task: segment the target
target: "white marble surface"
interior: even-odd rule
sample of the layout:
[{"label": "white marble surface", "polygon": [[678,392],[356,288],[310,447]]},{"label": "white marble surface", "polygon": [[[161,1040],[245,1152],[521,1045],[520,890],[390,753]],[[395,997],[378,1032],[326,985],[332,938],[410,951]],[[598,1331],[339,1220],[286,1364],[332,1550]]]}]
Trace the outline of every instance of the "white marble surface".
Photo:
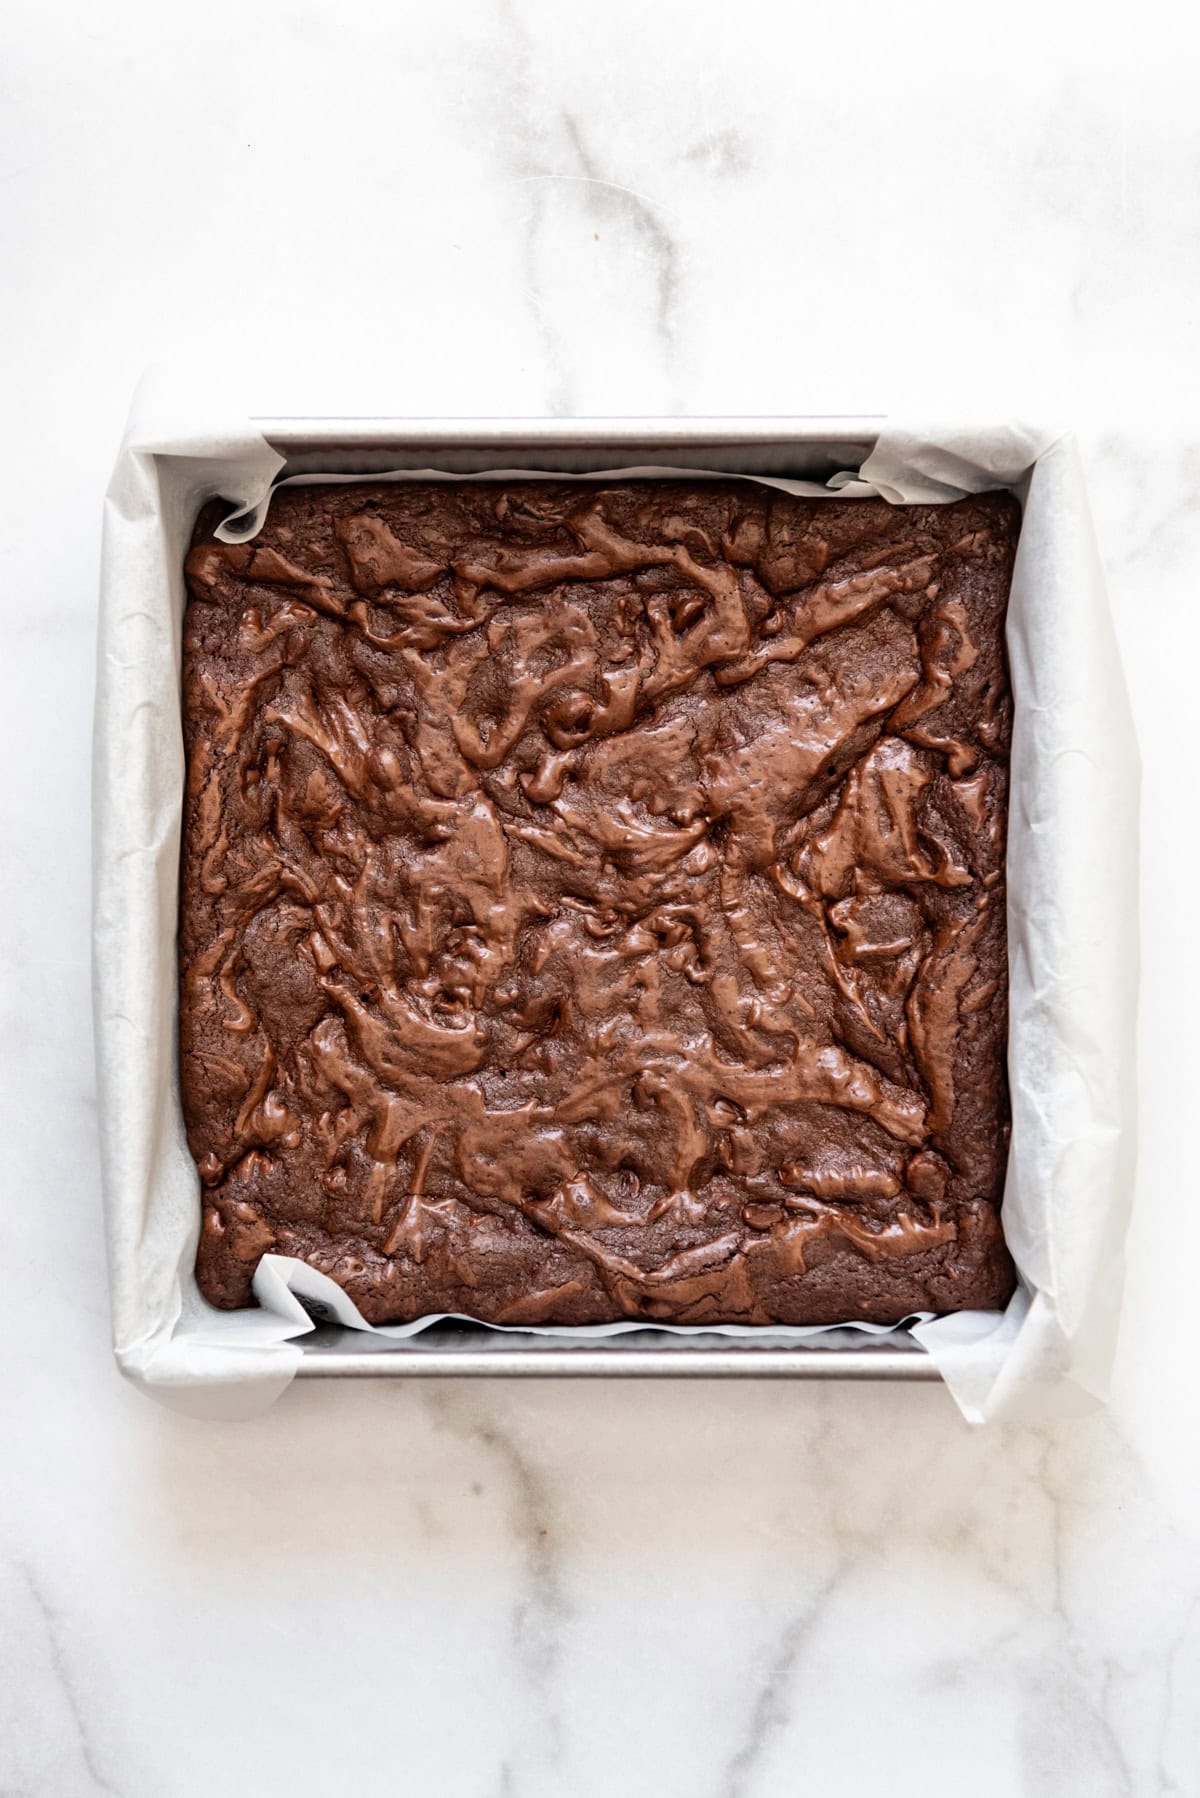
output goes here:
[{"label": "white marble surface", "polygon": [[[54,1798],[428,1791],[455,1797],[780,1798],[826,1790],[1041,1798],[1200,1793],[1200,1352],[1190,1328],[1200,1244],[1193,1128],[1198,1069],[1194,770],[1200,457],[1196,340],[1200,237],[1195,28],[1183,6],[829,7],[496,0],[446,5],[19,3],[8,14],[0,151],[4,281],[4,703],[0,711],[0,1065],[5,1467],[0,1482],[0,1794]],[[185,352],[241,372],[256,409],[451,412],[847,411],[973,403],[1074,421],[1084,448],[1144,748],[1143,1147],[1123,1340],[1112,1412],[1053,1427],[968,1430],[939,1389],[590,1385],[297,1388],[263,1421],[221,1427],[172,1417],[122,1385],[109,1365],[88,1012],[88,761],[98,506],[131,387],[146,360]]]}]

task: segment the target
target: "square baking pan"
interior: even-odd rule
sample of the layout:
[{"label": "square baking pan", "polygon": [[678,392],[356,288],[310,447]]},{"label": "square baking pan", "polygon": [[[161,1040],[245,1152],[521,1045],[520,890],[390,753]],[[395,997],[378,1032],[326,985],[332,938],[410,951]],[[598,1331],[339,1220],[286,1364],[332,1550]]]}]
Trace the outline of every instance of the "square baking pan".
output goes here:
[{"label": "square baking pan", "polygon": [[[570,475],[610,468],[652,466],[825,481],[835,472],[859,467],[875,443],[883,419],[867,417],[576,420],[550,418],[447,420],[256,418],[252,421],[286,462],[279,479],[308,474],[372,475],[433,468],[465,477],[497,467]],[[300,1341],[299,1377],[566,1377],[938,1379],[937,1366],[912,1338],[892,1336],[876,1345],[861,1337],[854,1347],[820,1347],[773,1338],[668,1335],[652,1329],[589,1338],[515,1334],[445,1321],[401,1340],[324,1326]]]},{"label": "square baking pan", "polygon": [[[116,1361],[127,1377],[164,1402],[226,1416],[271,1402],[293,1378],[498,1376],[943,1379],[966,1415],[982,1419],[1035,1380],[1067,1381],[1093,1397],[1107,1386],[1119,1312],[1120,1274],[1134,1158],[1138,754],[1076,445],[1069,435],[1022,422],[932,427],[877,417],[413,419],[262,415],[216,405],[187,375],[139,391],[108,494],[102,571],[94,766],[94,982],[100,1136]],[[825,491],[833,474],[855,475],[870,457],[867,490],[901,503],[932,503],[999,486],[1016,494],[1024,510],[1007,634],[1015,703],[1009,849],[1010,1069],[1014,1130],[1003,1224],[1021,1279],[1006,1312],[966,1312],[898,1333],[673,1332],[647,1325],[585,1332],[503,1331],[449,1318],[402,1336],[351,1329],[334,1295],[279,1290],[266,1309],[220,1312],[202,1303],[192,1272],[199,1213],[196,1170],[185,1141],[179,1098],[175,943],[183,772],[179,702],[184,549],[199,506],[218,495],[232,504],[227,536],[249,535],[279,480],[394,476],[693,472],[807,480]]]}]

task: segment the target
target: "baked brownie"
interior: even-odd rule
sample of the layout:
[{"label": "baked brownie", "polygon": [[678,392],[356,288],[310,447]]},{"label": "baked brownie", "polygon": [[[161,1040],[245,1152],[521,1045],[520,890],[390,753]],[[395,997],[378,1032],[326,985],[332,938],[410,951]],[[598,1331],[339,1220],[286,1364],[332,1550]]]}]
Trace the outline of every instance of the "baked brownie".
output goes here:
[{"label": "baked brownie", "polygon": [[794,499],[757,484],[721,482],[336,485],[282,488],[253,542],[216,542],[217,506],[201,514],[188,558],[183,687],[188,766],[180,927],[182,1103],[204,1193],[197,1280],[215,1305],[245,1306],[263,1253],[296,1255],[335,1279],[376,1323],[445,1311],[508,1324],[643,1320],[799,1324],[1001,1305],[1014,1282],[998,1219],[1007,1148],[1005,832],[1010,703],[1002,630],[1020,513],[1000,493],[937,508]]}]

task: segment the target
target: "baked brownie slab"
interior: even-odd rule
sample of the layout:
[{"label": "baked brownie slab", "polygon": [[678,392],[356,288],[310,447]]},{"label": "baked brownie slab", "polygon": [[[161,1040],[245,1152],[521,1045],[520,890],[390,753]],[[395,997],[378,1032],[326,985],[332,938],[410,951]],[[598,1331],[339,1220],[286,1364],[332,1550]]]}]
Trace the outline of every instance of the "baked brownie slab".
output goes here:
[{"label": "baked brownie slab", "polygon": [[1001,1305],[1014,1279],[998,1221],[1007,1143],[1004,855],[1010,701],[1002,629],[1020,514],[1005,494],[935,508],[796,499],[752,483],[708,482],[337,485],[281,488],[252,543],[217,542],[218,506],[199,519],[188,559],[182,695],[188,764],[180,928],[182,1090],[188,1133],[204,1187],[198,1283],[215,1305],[245,1306],[263,1253],[296,1255],[334,1278],[375,1323],[449,1311],[499,1323],[896,1321],[911,1311]]}]

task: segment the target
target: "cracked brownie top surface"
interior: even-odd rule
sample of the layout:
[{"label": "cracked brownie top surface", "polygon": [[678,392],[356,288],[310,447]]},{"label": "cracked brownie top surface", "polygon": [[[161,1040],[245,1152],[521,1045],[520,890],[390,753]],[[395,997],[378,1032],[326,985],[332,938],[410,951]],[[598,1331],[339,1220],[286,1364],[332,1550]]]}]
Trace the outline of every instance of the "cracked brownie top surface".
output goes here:
[{"label": "cracked brownie top surface", "polygon": [[1004,854],[1010,702],[1002,630],[1020,513],[1006,494],[929,507],[795,499],[761,484],[720,482],[351,484],[281,488],[253,542],[216,541],[217,508],[200,516],[187,562],[183,684],[188,765],[180,933],[182,1095],[205,1206],[197,1278],[213,1303],[245,1305],[263,1252],[299,1255],[340,1283],[376,1323],[447,1311],[505,1323],[871,1321],[1004,1302],[1013,1280],[998,1221],[1007,1143]]}]

